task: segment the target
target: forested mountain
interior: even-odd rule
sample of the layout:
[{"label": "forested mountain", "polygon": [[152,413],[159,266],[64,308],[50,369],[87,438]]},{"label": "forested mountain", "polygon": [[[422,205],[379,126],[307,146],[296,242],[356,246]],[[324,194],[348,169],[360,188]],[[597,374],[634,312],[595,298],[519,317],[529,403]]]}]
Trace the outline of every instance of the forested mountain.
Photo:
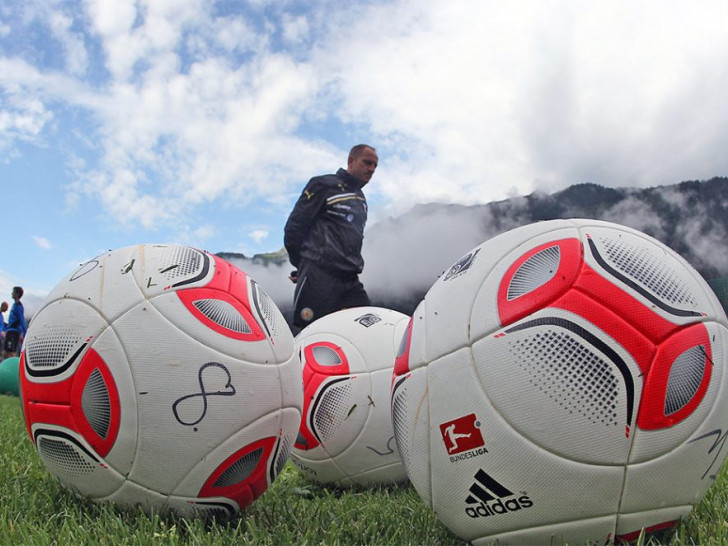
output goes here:
[{"label": "forested mountain", "polygon": [[[650,188],[609,188],[589,183],[578,184],[551,194],[536,192],[530,195],[474,206],[436,204],[418,205],[401,216],[380,220],[366,231],[363,251],[366,264],[362,278],[375,305],[396,309],[409,315],[437,277],[471,249],[498,234],[519,226],[543,220],[562,218],[591,218],[614,222],[635,228],[658,239],[682,255],[714,286],[721,286],[719,279],[728,277],[728,178],[721,177],[705,181],[686,181],[673,185]],[[284,251],[246,258],[228,253],[219,253],[247,271],[263,285],[288,317],[294,288],[287,279],[290,268]]]}]

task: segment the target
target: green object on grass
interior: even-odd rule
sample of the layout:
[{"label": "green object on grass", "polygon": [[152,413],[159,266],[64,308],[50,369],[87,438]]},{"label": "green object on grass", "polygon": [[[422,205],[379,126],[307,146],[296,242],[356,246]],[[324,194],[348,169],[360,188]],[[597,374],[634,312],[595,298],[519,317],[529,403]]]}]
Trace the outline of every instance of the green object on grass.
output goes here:
[{"label": "green object on grass", "polygon": [[0,394],[11,394],[15,396],[19,396],[19,357],[16,356],[5,359],[0,364]]}]

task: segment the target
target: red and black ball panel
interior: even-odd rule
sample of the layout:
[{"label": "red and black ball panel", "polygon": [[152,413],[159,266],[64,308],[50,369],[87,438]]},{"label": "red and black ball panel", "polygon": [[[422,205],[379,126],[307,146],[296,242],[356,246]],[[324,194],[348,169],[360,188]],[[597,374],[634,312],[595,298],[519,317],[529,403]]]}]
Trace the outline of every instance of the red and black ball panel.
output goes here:
[{"label": "red and black ball panel", "polygon": [[351,394],[351,388],[348,384],[350,367],[346,354],[340,346],[328,341],[318,341],[305,346],[303,350],[303,376],[304,398],[303,418],[295,446],[299,449],[311,449],[319,445],[332,435],[341,420],[342,408],[346,408]]},{"label": "red and black ball panel", "polygon": [[500,283],[497,297],[500,322],[502,326],[506,326],[548,305],[571,288],[581,271],[583,253],[581,240],[573,238],[567,238],[541,244],[527,251],[509,266]]},{"label": "red and black ball panel", "polygon": [[25,373],[21,375],[24,409],[29,434],[32,426],[40,423],[57,425],[78,432],[102,458],[111,450],[119,431],[121,416],[119,393],[111,371],[103,359],[94,349],[90,347],[81,358],[74,376],[55,383],[38,383],[31,381]]}]

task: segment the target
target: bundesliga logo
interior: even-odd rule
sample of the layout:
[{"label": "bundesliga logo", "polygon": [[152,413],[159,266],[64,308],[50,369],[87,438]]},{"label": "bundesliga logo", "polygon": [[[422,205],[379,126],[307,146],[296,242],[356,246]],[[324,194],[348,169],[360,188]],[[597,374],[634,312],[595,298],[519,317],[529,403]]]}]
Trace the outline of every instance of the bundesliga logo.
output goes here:
[{"label": "bundesliga logo", "polygon": [[480,428],[480,423],[474,414],[470,414],[440,425],[440,430],[443,442],[447,450],[451,462],[471,458],[486,453],[485,443]]},{"label": "bundesliga logo", "polygon": [[472,518],[485,517],[513,512],[532,507],[534,503],[527,494],[523,494],[517,498],[512,492],[481,469],[474,476],[475,481],[469,488],[470,493],[465,501],[468,505],[465,510],[466,514]]}]

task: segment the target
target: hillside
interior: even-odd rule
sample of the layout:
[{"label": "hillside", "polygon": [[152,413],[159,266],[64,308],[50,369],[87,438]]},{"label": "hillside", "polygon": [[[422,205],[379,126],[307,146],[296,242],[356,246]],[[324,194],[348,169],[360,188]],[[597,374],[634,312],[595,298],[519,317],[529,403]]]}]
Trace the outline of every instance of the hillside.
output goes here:
[{"label": "hillside", "polygon": [[[530,195],[474,206],[436,204],[418,205],[403,215],[378,221],[366,231],[363,251],[366,264],[362,278],[375,305],[396,309],[409,315],[437,277],[471,249],[488,239],[510,229],[533,222],[561,218],[593,218],[619,223],[642,231],[658,239],[678,252],[718,289],[727,283],[718,279],[728,278],[728,179],[722,177],[704,181],[687,181],[672,185],[649,188],[609,188],[589,183],[578,184],[551,194],[537,192]],[[288,317],[293,288],[287,278],[290,268],[284,251],[248,257],[226,253],[219,254],[235,261],[259,280]]]}]

